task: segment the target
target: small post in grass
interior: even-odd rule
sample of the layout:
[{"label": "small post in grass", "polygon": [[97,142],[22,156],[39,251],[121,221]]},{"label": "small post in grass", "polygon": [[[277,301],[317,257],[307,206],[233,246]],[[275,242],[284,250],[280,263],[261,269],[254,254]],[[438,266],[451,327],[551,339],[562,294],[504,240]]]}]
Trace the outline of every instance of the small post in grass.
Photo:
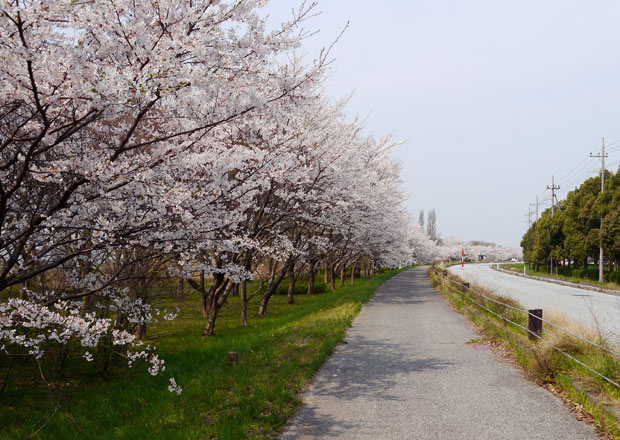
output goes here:
[{"label": "small post in grass", "polygon": [[535,335],[542,336],[542,325],[543,309],[532,309],[528,311],[528,338],[531,340],[537,339]]},{"label": "small post in grass", "polygon": [[232,366],[236,365],[238,358],[238,353],[236,352],[228,352],[228,363],[231,367]]},{"label": "small post in grass", "polygon": [[470,283],[469,282],[466,282],[462,283],[463,288],[465,289],[469,289],[470,285]]}]

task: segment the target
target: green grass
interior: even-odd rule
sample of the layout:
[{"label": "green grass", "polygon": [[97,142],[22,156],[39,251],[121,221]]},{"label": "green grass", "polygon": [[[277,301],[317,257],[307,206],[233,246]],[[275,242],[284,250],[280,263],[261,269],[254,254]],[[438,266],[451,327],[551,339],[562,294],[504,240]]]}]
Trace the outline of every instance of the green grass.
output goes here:
[{"label": "green grass", "polygon": [[[552,276],[548,272],[540,271],[534,271],[536,270],[526,268],[526,275],[535,276],[559,279],[576,283],[595,286],[613,290],[620,290],[620,285],[615,282],[611,282],[607,281],[602,283],[595,279],[568,275],[564,275],[560,273]],[[523,273],[524,263],[515,264],[502,265],[503,268],[517,272]],[[569,268],[560,268],[565,271],[572,272]],[[609,276],[609,272],[605,273]]]},{"label": "green grass", "polygon": [[[239,298],[231,297],[218,318],[215,336],[204,340],[200,337],[205,322],[199,314],[199,296],[188,293],[186,300],[173,302],[181,308],[181,315],[173,322],[150,328],[147,343],[157,346],[159,354],[166,360],[166,377],[150,377],[140,365],[128,370],[119,364],[108,377],[92,372],[78,374],[78,369],[93,367],[74,358],[70,376],[62,379],[61,405],[70,412],[79,425],[75,426],[64,413],[56,411],[34,439],[242,439],[275,438],[287,419],[293,414],[300,403],[299,393],[309,382],[317,370],[343,338],[354,317],[380,284],[402,270],[382,273],[373,279],[357,280],[354,286],[346,286],[335,291],[314,296],[301,295],[295,296],[296,304],[286,305],[286,296],[276,294],[270,302],[269,315],[263,319],[256,316],[257,299],[250,303],[250,327],[239,327]],[[31,382],[34,372],[25,370],[18,373],[6,392],[0,394],[0,439],[25,439],[34,433],[55,409],[42,389],[24,385]],[[173,376],[184,391],[180,396],[167,391],[168,376]],[[238,351],[239,361],[234,367],[227,364],[228,351]]]},{"label": "green grass", "polygon": [[[429,269],[429,276],[432,282],[458,312],[462,313],[477,326],[484,339],[502,347],[505,351],[509,352],[514,360],[533,379],[563,392],[564,396],[587,412],[598,429],[613,438],[620,439],[620,427],[614,414],[609,409],[613,407],[617,412],[620,408],[620,390],[562,355],[556,349],[566,352],[616,381],[620,380],[620,362],[604,352],[554,329],[544,325],[542,340],[533,342],[528,339],[525,330],[509,323],[477,306],[460,294],[454,283],[448,283]],[[480,304],[522,326],[527,327],[527,315],[492,302],[468,290],[467,295]],[[561,315],[553,314],[544,318],[600,344],[606,345],[604,341],[596,340],[596,330],[582,328]],[[517,301],[496,295],[487,289],[471,285],[472,289],[496,300],[521,308]],[[456,283],[461,283],[460,278],[449,275]]]}]

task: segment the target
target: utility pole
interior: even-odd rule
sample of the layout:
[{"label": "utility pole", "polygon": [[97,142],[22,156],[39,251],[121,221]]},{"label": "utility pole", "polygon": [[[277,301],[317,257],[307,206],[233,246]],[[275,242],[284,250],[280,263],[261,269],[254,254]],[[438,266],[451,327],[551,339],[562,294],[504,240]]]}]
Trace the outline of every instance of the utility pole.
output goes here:
[{"label": "utility pole", "polygon": [[536,207],[536,212],[535,210],[536,218],[536,223],[538,220],[538,197],[537,195],[536,202],[537,203],[530,203],[530,209],[534,207]]},{"label": "utility pole", "polygon": [[554,176],[552,174],[552,185],[551,187],[547,185],[547,189],[551,189],[552,191],[552,217],[553,219],[554,212],[554,208],[555,204],[557,201],[557,199],[555,191],[561,188],[559,187],[561,186],[555,186],[554,180]]},{"label": "utility pole", "polygon": [[[605,157],[609,156],[605,152],[605,140],[606,139],[602,138],[602,149],[600,154],[593,155],[595,154],[590,153],[590,157],[601,158],[601,194],[605,193],[604,192],[605,174]],[[602,233],[603,227],[603,217],[601,214],[600,223],[600,243],[599,266],[599,282],[602,283],[604,279],[603,265],[604,261],[603,244],[603,237]]]},{"label": "utility pole", "polygon": [[[532,226],[532,223],[531,218],[533,213],[531,208],[532,204],[530,204],[530,206],[528,208],[528,213],[527,213],[523,215],[528,217],[528,233]],[[524,266],[523,271],[524,269],[524,275],[526,275],[526,266],[525,257],[524,259]]]},{"label": "utility pole", "polygon": [[526,213],[523,215],[528,217],[528,229],[531,228],[531,223],[532,225],[531,218],[533,213],[531,209],[532,208],[528,208],[528,213]]},{"label": "utility pole", "polygon": [[[560,189],[560,186],[556,186],[554,182],[554,177],[552,174],[552,185],[550,188],[547,184],[547,189],[551,189],[552,191],[552,219],[554,215],[554,211],[555,201],[558,201],[557,200],[555,192],[556,190]],[[553,257],[551,257],[550,260],[550,275],[553,276]]]}]

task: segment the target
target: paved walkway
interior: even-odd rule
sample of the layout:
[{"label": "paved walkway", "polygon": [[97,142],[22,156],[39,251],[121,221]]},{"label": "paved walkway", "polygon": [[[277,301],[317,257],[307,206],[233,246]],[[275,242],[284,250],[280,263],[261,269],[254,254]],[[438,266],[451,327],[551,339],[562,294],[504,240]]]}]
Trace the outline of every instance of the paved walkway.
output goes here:
[{"label": "paved walkway", "polygon": [[426,277],[424,268],[416,268],[402,273],[385,283],[357,317],[347,335],[347,344],[341,345],[319,372],[310,390],[303,396],[304,403],[283,434],[282,439],[463,439],[519,439],[597,439],[591,426],[576,420],[557,398],[544,389],[530,382],[513,366],[503,361],[486,346],[465,343],[477,336],[464,317],[453,311],[432,287]]}]

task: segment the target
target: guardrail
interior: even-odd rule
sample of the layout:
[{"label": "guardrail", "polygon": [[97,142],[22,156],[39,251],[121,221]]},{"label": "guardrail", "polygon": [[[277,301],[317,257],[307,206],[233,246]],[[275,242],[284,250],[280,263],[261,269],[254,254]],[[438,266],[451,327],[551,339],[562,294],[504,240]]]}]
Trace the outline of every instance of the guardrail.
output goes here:
[{"label": "guardrail", "polygon": [[[530,339],[543,339],[542,334],[542,322],[554,328],[580,340],[620,359],[620,354],[615,351],[582,337],[547,320],[542,319],[542,309],[527,310],[507,304],[486,295],[471,288],[468,283],[461,283],[451,278],[446,274],[439,272],[433,268],[434,273],[450,283],[461,287],[463,291],[456,289],[453,290],[458,293],[479,307],[513,325],[526,331]],[[487,307],[479,303],[465,293],[466,290],[497,304],[522,313],[527,314],[529,326],[534,328],[527,328],[491,310]],[[557,348],[553,349],[580,365],[609,383],[620,389],[620,384],[609,378],[592,367],[577,359],[573,356]]]}]

